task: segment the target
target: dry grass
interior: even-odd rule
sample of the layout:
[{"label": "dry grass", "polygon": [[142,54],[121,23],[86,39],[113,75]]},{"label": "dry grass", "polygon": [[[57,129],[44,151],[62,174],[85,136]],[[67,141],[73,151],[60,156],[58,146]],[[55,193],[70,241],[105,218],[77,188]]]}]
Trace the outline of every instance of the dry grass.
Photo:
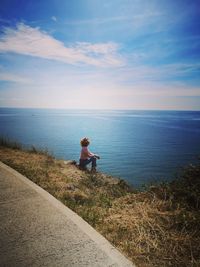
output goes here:
[{"label": "dry grass", "polygon": [[106,237],[111,242],[134,262],[138,266],[200,266],[200,215],[199,211],[200,199],[200,166],[191,166],[183,172],[181,179],[177,180],[170,184],[164,184],[152,187],[143,192],[136,191],[131,188],[122,180],[116,179],[103,174],[93,174],[81,171],[75,166],[71,164],[64,164],[64,161],[55,159],[46,153],[39,153],[10,148],[4,146],[0,146],[0,160],[14,168],[42,187],[75,211]]}]

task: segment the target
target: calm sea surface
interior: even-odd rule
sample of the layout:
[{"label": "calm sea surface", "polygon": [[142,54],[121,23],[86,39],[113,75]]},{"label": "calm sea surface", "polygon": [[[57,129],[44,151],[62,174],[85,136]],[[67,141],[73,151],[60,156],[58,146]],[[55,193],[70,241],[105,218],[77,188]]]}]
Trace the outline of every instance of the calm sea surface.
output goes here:
[{"label": "calm sea surface", "polygon": [[115,110],[111,111],[62,110],[44,109],[20,109],[0,108],[0,136],[5,136],[18,141],[26,145],[33,145],[43,148],[48,148],[56,157],[67,159],[79,159],[80,146],[79,141],[82,137],[87,136],[91,139],[90,151],[100,154],[101,160],[97,162],[99,170],[113,175],[122,177],[135,186],[139,186],[148,182],[156,180],[165,180],[172,179],[181,166],[197,161],[197,156],[200,155],[200,112],[190,111],[119,111]]}]

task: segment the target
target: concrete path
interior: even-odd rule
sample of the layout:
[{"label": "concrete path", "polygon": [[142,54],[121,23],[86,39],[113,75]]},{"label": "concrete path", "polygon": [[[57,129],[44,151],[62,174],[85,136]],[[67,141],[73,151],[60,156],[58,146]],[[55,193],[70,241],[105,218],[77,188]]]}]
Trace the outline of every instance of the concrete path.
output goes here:
[{"label": "concrete path", "polygon": [[51,266],[58,266],[81,267],[86,266],[97,267],[103,267],[134,266],[124,256],[115,249],[112,245],[81,218],[57,200],[44,190],[14,170],[0,162],[0,266],[10,267]]}]

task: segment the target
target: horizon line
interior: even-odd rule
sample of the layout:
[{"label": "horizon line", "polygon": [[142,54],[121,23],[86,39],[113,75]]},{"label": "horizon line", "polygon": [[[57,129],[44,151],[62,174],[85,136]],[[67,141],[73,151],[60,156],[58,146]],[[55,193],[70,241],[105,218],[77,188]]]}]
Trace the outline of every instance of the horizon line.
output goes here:
[{"label": "horizon line", "polygon": [[200,112],[200,109],[147,109],[143,108],[139,109],[129,108],[128,109],[122,108],[103,108],[68,108],[64,107],[66,108],[59,107],[61,108],[51,107],[16,107],[0,106],[0,109],[35,109],[40,110],[38,109],[49,110],[83,110],[88,111],[92,110],[103,111],[114,111],[112,110],[121,111],[192,111]]}]

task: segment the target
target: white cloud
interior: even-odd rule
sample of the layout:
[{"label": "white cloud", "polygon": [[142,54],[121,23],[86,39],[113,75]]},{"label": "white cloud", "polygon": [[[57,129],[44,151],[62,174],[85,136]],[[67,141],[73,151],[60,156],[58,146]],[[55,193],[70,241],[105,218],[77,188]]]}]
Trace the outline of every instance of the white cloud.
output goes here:
[{"label": "white cloud", "polygon": [[110,43],[102,44],[103,43],[97,44],[93,44],[85,42],[78,42],[76,46],[78,50],[79,49],[83,52],[87,54],[93,53],[98,54],[107,54],[111,53],[111,54],[116,52],[118,48],[118,45],[114,43]]},{"label": "white cloud", "polygon": [[0,73],[0,81],[5,81],[19,83],[27,84],[31,82],[30,79],[23,77],[21,77],[21,76],[10,73],[2,72],[4,73]]},{"label": "white cloud", "polygon": [[6,53],[10,52],[25,55],[60,61],[70,64],[85,64],[97,66],[102,67],[113,67],[122,66],[124,62],[117,52],[118,46],[114,43],[103,43],[99,44],[83,43],[77,43],[73,45],[67,47],[60,41],[54,38],[38,28],[33,28],[22,23],[19,23],[16,29],[10,28],[4,28],[4,33],[0,39],[0,53]]}]

